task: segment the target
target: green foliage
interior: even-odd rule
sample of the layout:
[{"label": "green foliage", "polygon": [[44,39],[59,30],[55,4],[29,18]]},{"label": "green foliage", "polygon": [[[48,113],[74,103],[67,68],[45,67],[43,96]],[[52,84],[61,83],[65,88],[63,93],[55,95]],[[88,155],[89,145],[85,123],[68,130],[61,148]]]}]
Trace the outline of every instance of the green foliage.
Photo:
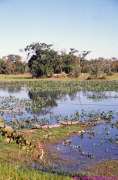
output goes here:
[{"label": "green foliage", "polygon": [[78,51],[74,49],[70,49],[69,53],[65,52],[61,52],[61,54],[60,54],[52,48],[52,45],[50,45],[43,43],[33,43],[25,48],[25,51],[27,55],[28,61],[29,59],[28,65],[33,77],[37,77],[44,76],[50,77],[54,74],[52,73],[60,73],[65,72],[66,74],[70,74],[70,73],[75,71],[76,77],[78,76],[80,70],[80,66],[81,62],[83,59],[88,53],[85,54],[85,53],[80,56],[76,55],[77,52],[78,54]]},{"label": "green foliage", "polygon": [[[53,74],[56,61],[58,61],[58,55],[56,51],[51,48],[52,46],[53,45],[48,45],[44,43],[36,43],[32,44],[26,47],[25,50],[28,56],[29,60],[28,64],[31,74],[32,72],[33,77],[46,76],[51,76]],[[30,55],[30,59],[29,57]]]},{"label": "green foliage", "polygon": [[21,168],[18,166],[8,165],[10,164],[5,163],[1,162],[3,163],[0,163],[0,178],[1,180],[3,179],[18,180],[61,180],[59,179],[64,180],[70,180],[71,178],[63,176],[56,175],[49,173],[43,173],[39,171],[34,170],[25,168]]},{"label": "green foliage", "polygon": [[75,49],[71,48],[70,48],[69,52],[64,51],[60,52],[56,51],[52,46],[52,44],[41,43],[39,42],[37,43],[33,43],[29,45],[25,48],[25,52],[27,57],[28,63],[23,63],[20,56],[11,54],[2,58],[0,61],[0,74],[21,74],[27,72],[31,72],[32,76],[37,78],[40,77],[63,77],[64,73],[66,78],[67,76],[76,77],[80,77],[78,76],[82,74],[80,73],[85,73],[89,74],[90,79],[103,78],[103,79],[107,76],[112,75],[113,72],[118,72],[118,60],[115,58],[109,59],[101,58],[86,60],[86,56],[91,52],[89,51],[81,51],[81,52]]},{"label": "green foliage", "polygon": [[0,74],[7,74],[7,67],[5,63],[1,58],[0,60]]}]

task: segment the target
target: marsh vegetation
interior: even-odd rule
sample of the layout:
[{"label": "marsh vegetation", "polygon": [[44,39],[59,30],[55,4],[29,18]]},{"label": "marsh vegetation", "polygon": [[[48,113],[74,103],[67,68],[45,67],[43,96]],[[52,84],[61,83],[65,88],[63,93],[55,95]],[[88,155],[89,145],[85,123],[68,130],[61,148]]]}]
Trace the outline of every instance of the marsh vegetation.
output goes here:
[{"label": "marsh vegetation", "polygon": [[[118,105],[118,85],[117,81],[93,81],[79,81],[75,80],[61,81],[42,80],[36,81],[25,81],[21,81],[5,82],[6,81],[0,83],[0,112],[1,120],[0,124],[1,128],[1,138],[0,143],[2,148],[0,151],[0,158],[2,162],[7,162],[7,165],[17,163],[19,167],[28,167],[39,170],[36,173],[43,171],[53,173],[60,175],[72,176],[75,175],[82,175],[86,172],[88,173],[87,169],[98,163],[110,160],[118,159],[117,153],[118,145],[118,113],[117,109]],[[13,131],[12,135],[8,133],[8,129],[3,133],[5,127],[10,127]],[[17,151],[20,154],[17,156]]]}]

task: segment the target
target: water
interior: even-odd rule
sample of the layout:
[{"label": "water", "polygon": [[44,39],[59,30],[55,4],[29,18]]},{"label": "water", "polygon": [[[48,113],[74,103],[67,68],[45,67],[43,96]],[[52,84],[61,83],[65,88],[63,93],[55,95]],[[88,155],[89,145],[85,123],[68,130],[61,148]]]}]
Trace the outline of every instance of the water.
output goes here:
[{"label": "water", "polygon": [[75,96],[71,97],[72,96],[67,95],[63,98],[57,101],[57,107],[54,107],[51,111],[52,113],[57,114],[70,115],[76,111],[82,112],[83,110],[89,112],[94,111],[98,112],[103,111],[109,111],[111,110],[117,112],[118,102],[118,97],[117,99],[118,93],[112,92],[106,92],[105,94],[105,98],[101,98],[95,99],[89,98],[89,95],[93,93],[94,92],[85,92],[79,91],[81,92],[77,92]]},{"label": "water", "polygon": [[99,163],[106,160],[114,160],[118,159],[118,129],[114,127],[113,128],[110,122],[110,124],[102,123],[104,124],[100,124],[93,128],[87,131],[82,137],[79,135],[75,135],[71,137],[68,140],[72,143],[68,145],[64,145],[63,142],[53,145],[49,145],[50,153],[53,154],[57,153],[58,159],[57,161],[53,160],[53,164],[56,164],[56,166],[60,166],[60,162],[59,164],[60,159],[62,160],[63,164],[63,168],[65,172],[77,173],[78,172],[83,170],[84,171],[91,166],[93,166],[97,163]]},{"label": "water", "polygon": [[[70,95],[68,94],[58,94],[58,93],[55,95],[47,93],[48,94],[40,93],[34,100],[33,97],[32,92],[26,87],[17,87],[19,88],[13,87],[15,86],[9,87],[5,86],[0,88],[0,112],[1,116],[3,116],[6,121],[12,121],[13,119],[22,120],[34,120],[39,121],[45,118],[48,119],[48,124],[53,124],[57,123],[58,118],[57,117],[61,115],[62,116],[70,116],[76,112],[77,110],[80,114],[83,110],[86,112],[99,112],[103,111],[107,112],[110,111],[117,112],[118,102],[118,92],[111,91],[103,92],[95,93],[97,92],[83,91],[77,92]],[[38,101],[38,97],[44,98],[45,97],[47,101],[47,107],[43,108],[43,112],[39,107],[40,99]],[[36,110],[36,113],[33,109],[34,106]]]},{"label": "water", "polygon": [[[11,122],[15,119],[22,121],[30,120],[34,123],[43,118],[47,118],[49,124],[53,124],[58,123],[57,118],[59,116],[67,116],[69,117],[77,111],[81,114],[81,113],[85,112],[85,117],[80,117],[81,120],[84,121],[88,120],[87,116],[91,113],[97,113],[113,111],[113,116],[110,122],[102,122],[94,127],[90,128],[86,132],[83,136],[75,135],[69,138],[70,144],[66,145],[63,144],[63,141],[57,144],[49,145],[49,150],[52,156],[53,168],[57,170],[62,169],[66,172],[72,172],[70,173],[78,172],[87,168],[97,163],[102,161],[109,160],[118,159],[118,130],[114,124],[118,119],[118,92],[112,91],[101,92],[81,91],[74,93],[70,95],[65,93],[66,94],[49,94],[39,93],[40,95],[38,98],[38,95],[34,100],[33,93],[26,87],[22,87],[16,88],[12,86],[11,88],[1,86],[0,91],[0,113],[7,122]],[[42,112],[38,105],[39,99],[39,97],[46,99],[48,103]],[[32,106],[32,102],[36,107],[36,112],[33,111]],[[57,157],[56,161],[52,154],[56,153]]]}]

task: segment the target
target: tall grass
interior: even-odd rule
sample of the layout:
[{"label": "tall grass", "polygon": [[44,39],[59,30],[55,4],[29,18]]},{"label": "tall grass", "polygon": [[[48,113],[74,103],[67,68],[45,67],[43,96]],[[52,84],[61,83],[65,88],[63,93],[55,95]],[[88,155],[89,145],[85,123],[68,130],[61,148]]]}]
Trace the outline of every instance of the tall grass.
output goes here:
[{"label": "tall grass", "polygon": [[44,173],[34,170],[28,169],[24,169],[17,166],[16,167],[12,165],[8,165],[7,163],[0,163],[0,180],[70,180],[71,178],[69,177],[61,176],[48,173]]}]

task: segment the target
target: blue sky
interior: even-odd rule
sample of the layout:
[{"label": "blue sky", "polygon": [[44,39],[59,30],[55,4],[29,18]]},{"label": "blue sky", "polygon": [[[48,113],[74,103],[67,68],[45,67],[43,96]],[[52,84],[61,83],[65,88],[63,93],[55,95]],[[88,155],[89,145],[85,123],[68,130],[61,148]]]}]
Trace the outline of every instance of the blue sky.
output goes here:
[{"label": "blue sky", "polygon": [[55,48],[63,50],[64,49],[75,48],[79,50],[92,50],[91,56],[94,57],[102,56],[105,57],[118,57],[118,0],[0,0],[0,56],[5,55],[11,53],[19,53],[19,49],[23,48],[30,43],[39,41],[49,43],[53,43]]}]

